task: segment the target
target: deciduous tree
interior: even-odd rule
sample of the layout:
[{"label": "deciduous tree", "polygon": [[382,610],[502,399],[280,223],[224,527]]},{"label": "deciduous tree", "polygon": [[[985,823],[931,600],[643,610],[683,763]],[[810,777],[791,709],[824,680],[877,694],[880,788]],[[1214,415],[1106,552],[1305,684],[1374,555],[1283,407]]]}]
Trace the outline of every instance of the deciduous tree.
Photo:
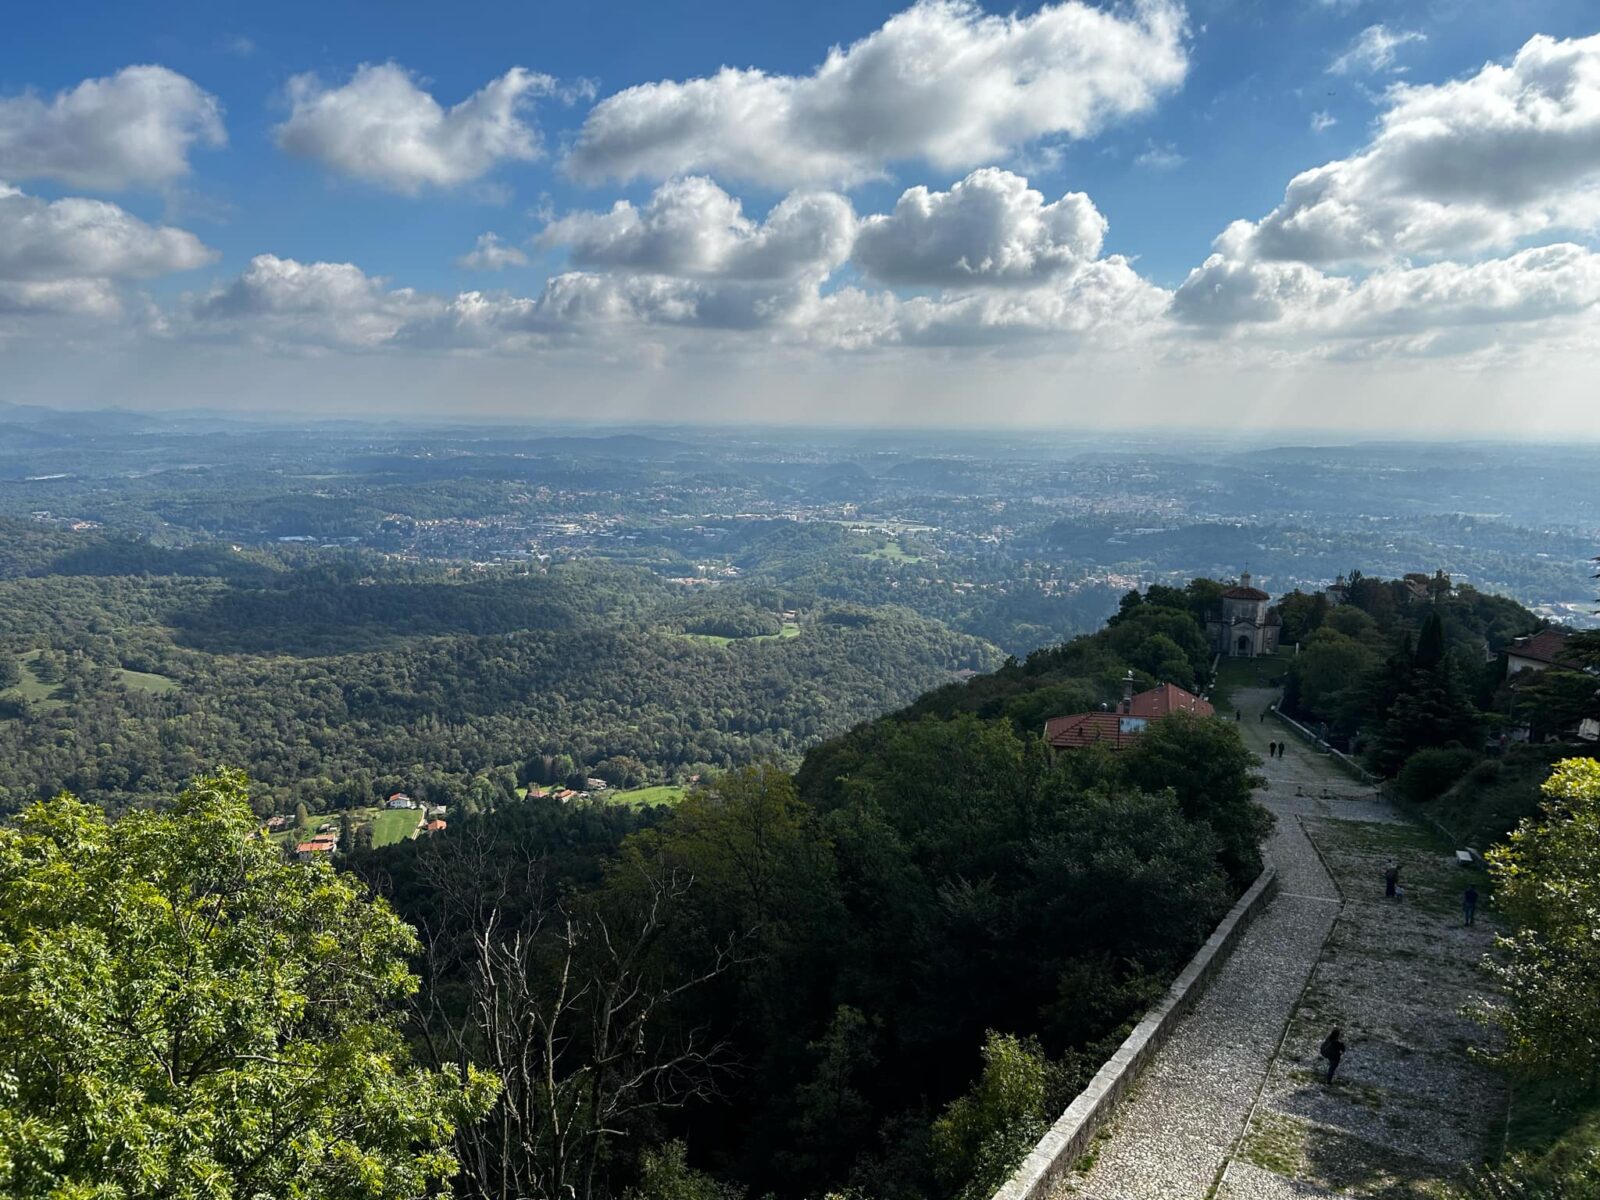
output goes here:
[{"label": "deciduous tree", "polygon": [[413,1066],[398,1027],[398,1008],[416,985],[405,961],[416,945],[413,933],[385,904],[367,899],[358,883],[323,864],[285,864],[275,844],[258,837],[242,774],[224,773],[194,784],[166,812],[136,811],[116,822],[66,795],[28,808],[15,827],[0,834],[0,1194],[100,1198],[297,1196],[317,1200],[415,1196],[446,1187],[457,1165],[447,1147],[458,1125],[477,1119],[493,1099],[493,1081],[470,1068],[446,1074]]}]

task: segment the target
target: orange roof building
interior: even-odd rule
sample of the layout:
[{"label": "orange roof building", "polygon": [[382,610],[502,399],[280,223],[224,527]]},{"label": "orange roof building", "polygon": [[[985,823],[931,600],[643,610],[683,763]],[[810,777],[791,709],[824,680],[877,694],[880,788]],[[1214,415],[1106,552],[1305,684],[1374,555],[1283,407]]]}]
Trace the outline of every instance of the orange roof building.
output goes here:
[{"label": "orange roof building", "polygon": [[1199,716],[1213,716],[1215,710],[1209,702],[1173,684],[1165,683],[1136,695],[1131,694],[1131,678],[1124,699],[1115,711],[1089,711],[1051,718],[1045,723],[1044,738],[1053,750],[1073,749],[1096,745],[1118,750],[1130,744],[1153,723],[1176,712],[1187,712]]}]

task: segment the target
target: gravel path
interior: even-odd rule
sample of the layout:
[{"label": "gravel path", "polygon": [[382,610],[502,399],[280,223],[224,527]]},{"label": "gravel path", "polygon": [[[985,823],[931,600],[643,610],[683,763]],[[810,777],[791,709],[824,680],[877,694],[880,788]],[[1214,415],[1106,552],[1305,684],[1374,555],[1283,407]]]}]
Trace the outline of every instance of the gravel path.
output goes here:
[{"label": "gravel path", "polygon": [[[1358,784],[1328,759],[1291,737],[1284,758],[1266,760],[1267,742],[1283,738],[1283,725],[1258,717],[1277,694],[1270,688],[1237,690],[1233,698],[1244,715],[1238,726],[1248,745],[1262,755],[1268,784],[1257,796],[1278,818],[1265,852],[1279,872],[1279,892],[1246,932],[1193,1010],[1184,1018],[1119,1111],[1087,1170],[1068,1177],[1054,1195],[1107,1200],[1202,1200],[1222,1178],[1218,1197],[1298,1197],[1342,1194],[1326,1189],[1295,1161],[1287,1175],[1280,1169],[1289,1156],[1272,1154],[1278,1127],[1306,1089],[1305,1042],[1330,1012],[1303,1009],[1301,1003],[1341,911],[1341,893],[1306,829],[1323,827],[1409,834],[1412,830],[1368,787]],[[1242,1148],[1249,1148],[1249,1161],[1233,1161]]]}]

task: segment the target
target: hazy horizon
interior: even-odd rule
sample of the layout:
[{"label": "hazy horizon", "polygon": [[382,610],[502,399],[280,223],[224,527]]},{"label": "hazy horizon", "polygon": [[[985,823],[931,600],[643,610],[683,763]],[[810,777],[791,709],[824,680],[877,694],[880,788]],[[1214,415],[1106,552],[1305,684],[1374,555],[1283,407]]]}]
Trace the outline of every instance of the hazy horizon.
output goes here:
[{"label": "hazy horizon", "polygon": [[408,5],[398,21],[292,3],[259,13],[193,12],[166,26],[116,5],[20,12],[0,59],[0,400],[63,405],[715,423],[1249,431],[1274,438],[1307,429],[1361,436],[1600,438],[1600,407],[1591,402],[1600,282],[1600,19],[1578,0],[1517,4],[1305,0],[1273,7],[1219,0],[1028,4],[1014,11],[953,0],[818,4],[791,12],[715,0],[685,11],[618,3],[581,12]]}]

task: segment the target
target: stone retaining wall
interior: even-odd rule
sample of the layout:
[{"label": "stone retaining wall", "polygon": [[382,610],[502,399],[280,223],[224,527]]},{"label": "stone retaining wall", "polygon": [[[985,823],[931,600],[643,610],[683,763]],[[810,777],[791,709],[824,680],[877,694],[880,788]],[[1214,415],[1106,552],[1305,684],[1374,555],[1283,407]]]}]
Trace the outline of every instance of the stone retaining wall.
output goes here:
[{"label": "stone retaining wall", "polygon": [[1272,714],[1282,723],[1288,726],[1303,738],[1314,748],[1329,755],[1355,776],[1359,780],[1376,786],[1380,781],[1354,759],[1328,745],[1311,730],[1283,713],[1280,709],[1273,707]]},{"label": "stone retaining wall", "polygon": [[1269,865],[1227,914],[1167,992],[1161,1002],[1151,1009],[1039,1142],[1008,1181],[995,1194],[993,1200],[1044,1200],[1058,1183],[1089,1150],[1093,1138],[1185,1012],[1195,1002],[1240,935],[1277,887],[1277,870]]}]

